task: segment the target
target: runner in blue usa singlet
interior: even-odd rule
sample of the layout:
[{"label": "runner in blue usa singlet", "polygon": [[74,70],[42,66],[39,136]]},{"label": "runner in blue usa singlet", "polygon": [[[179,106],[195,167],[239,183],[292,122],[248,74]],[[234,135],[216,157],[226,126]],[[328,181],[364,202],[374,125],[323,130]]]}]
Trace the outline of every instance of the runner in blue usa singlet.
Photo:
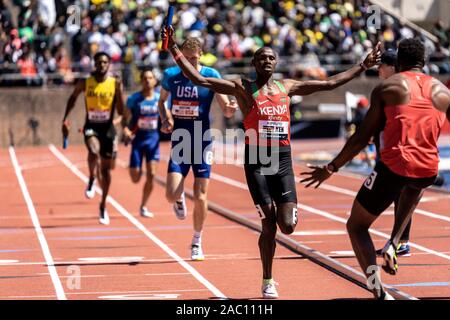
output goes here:
[{"label": "runner in blue usa singlet", "polygon": [[[209,116],[212,102],[215,94],[212,90],[197,85],[186,77],[178,66],[165,69],[162,85],[159,107],[161,118],[161,130],[166,133],[171,133],[171,151],[168,168],[166,195],[168,201],[174,204],[173,209],[178,219],[186,219],[187,211],[184,195],[184,181],[191,167],[195,178],[194,187],[194,235],[192,240],[191,253],[192,260],[204,260],[201,244],[201,236],[204,223],[207,213],[207,193],[212,161],[212,147],[211,138],[209,134],[210,124]],[[202,45],[198,39],[190,38],[185,41],[182,46],[183,53],[188,57],[190,64],[200,72],[204,77],[215,78],[221,78],[219,73],[215,69],[199,65],[199,60],[202,53]],[[237,108],[236,104],[230,102],[227,96],[218,94],[216,98],[219,105],[226,116],[231,117]],[[168,99],[168,108],[164,105]]]},{"label": "runner in blue usa singlet", "polygon": [[154,89],[157,83],[155,76],[151,70],[144,70],[141,74],[141,78],[142,90],[131,95],[127,100],[126,116],[128,124],[124,131],[124,136],[127,141],[132,140],[132,148],[130,156],[130,177],[134,183],[139,182],[143,172],[142,168],[144,157],[146,162],[146,174],[147,178],[144,186],[140,209],[140,215],[143,217],[153,217],[154,215],[147,209],[146,205],[153,188],[153,179],[156,172],[156,165],[160,158],[159,144],[160,138],[158,128],[159,113],[158,108],[158,103],[160,96]]},{"label": "runner in blue usa singlet", "polygon": [[[180,68],[177,66],[165,70],[162,86],[165,90],[170,91],[171,97],[169,105],[174,121],[174,132],[178,129],[184,129],[190,134],[190,141],[184,141],[187,137],[182,130],[172,138],[172,150],[177,151],[176,146],[181,143],[191,144],[190,155],[184,153],[185,149],[181,149],[180,152],[172,152],[169,164],[168,172],[179,172],[185,177],[192,166],[193,172],[195,177],[204,178],[209,178],[211,169],[212,154],[211,147],[211,137],[209,136],[210,122],[209,115],[212,101],[214,97],[214,92],[208,89],[195,85],[183,75]],[[220,78],[220,75],[215,69],[202,66],[200,73],[207,77]]]}]

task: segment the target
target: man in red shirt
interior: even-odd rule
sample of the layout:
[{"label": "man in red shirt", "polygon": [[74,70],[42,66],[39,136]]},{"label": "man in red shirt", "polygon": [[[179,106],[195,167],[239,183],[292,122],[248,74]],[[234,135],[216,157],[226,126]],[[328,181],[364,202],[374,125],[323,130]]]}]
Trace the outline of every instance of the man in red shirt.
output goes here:
[{"label": "man in red shirt", "polygon": [[400,72],[383,81],[372,91],[370,108],[364,122],[347,142],[335,159],[325,166],[310,166],[314,171],[302,173],[308,177],[301,181],[308,187],[314,184],[316,188],[365,147],[372,136],[379,130],[380,126],[384,126],[380,139],[381,158],[371,174],[364,183],[355,199],[347,227],[354,251],[360,265],[368,279],[375,280],[375,284],[368,284],[376,298],[387,300],[393,299],[382,287],[379,271],[376,262],[375,249],[368,230],[381,213],[391,205],[395,198],[399,196],[397,212],[391,238],[382,251],[384,261],[382,269],[391,274],[396,274],[398,268],[396,252],[399,244],[400,237],[408,222],[425,189],[433,183],[438,173],[439,156],[437,142],[441,130],[446,120],[450,121],[450,91],[444,84],[433,78],[422,73],[422,69],[425,63],[425,48],[418,39],[405,39],[400,42],[398,50],[398,60]]}]

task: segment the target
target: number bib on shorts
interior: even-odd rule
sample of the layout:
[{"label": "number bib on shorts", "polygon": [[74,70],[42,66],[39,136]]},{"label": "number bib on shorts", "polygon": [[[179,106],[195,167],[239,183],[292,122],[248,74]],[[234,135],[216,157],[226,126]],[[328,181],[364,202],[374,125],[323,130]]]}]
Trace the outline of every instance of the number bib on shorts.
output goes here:
[{"label": "number bib on shorts", "polygon": [[139,129],[144,130],[156,130],[158,126],[158,118],[156,117],[140,117],[138,120],[137,124]]},{"label": "number bib on shorts", "polygon": [[186,118],[195,118],[199,117],[199,105],[198,101],[184,101],[174,100],[172,106],[172,113],[174,116]]},{"label": "number bib on shorts", "polygon": [[258,130],[260,138],[267,139],[285,140],[288,139],[289,133],[289,121],[275,121],[263,120],[259,120]]}]

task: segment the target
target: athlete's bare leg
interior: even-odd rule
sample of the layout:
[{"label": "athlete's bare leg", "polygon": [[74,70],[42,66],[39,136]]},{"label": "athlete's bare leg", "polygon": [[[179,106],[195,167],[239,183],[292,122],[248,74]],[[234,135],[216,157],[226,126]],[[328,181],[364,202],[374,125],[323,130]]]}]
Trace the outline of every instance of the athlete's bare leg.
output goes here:
[{"label": "athlete's bare leg", "polygon": [[167,200],[171,203],[173,203],[181,198],[181,196],[184,190],[184,180],[185,180],[181,173],[175,172],[171,172],[167,174],[166,195]]},{"label": "athlete's bare leg", "polygon": [[292,234],[296,227],[298,219],[297,214],[297,204],[293,202],[288,202],[286,203],[281,203],[277,205],[276,212],[277,222],[281,232],[285,234]]},{"label": "athlete's bare leg", "polygon": [[102,191],[102,196],[100,206],[101,208],[105,208],[106,200],[109,190],[111,182],[111,173],[113,162],[115,160],[111,159],[101,158],[101,169],[102,179],[101,183]]},{"label": "athlete's bare leg", "polygon": [[140,168],[129,168],[129,174],[131,179],[133,183],[138,183],[140,181],[142,174],[142,169]]},{"label": "athlete's bare leg", "polygon": [[194,178],[194,207],[193,220],[194,232],[200,232],[203,230],[204,222],[205,222],[208,210],[207,199],[207,194],[209,183],[209,179],[205,178]]},{"label": "athlete's bare leg", "polygon": [[392,233],[392,243],[396,249],[405,230],[407,226],[411,221],[412,215],[424,192],[424,189],[419,189],[405,186],[402,191],[398,200],[396,208],[395,221]]},{"label": "athlete's bare leg", "polygon": [[153,189],[153,185],[154,177],[156,173],[157,162],[155,161],[151,161],[146,163],[146,181],[143,188],[143,192],[141,204],[141,208],[146,206],[148,200],[150,196]]},{"label": "athlete's bare leg", "polygon": [[261,206],[259,210],[261,210],[263,215],[262,220],[262,231],[260,235],[258,243],[259,247],[261,260],[263,269],[263,279],[272,279],[272,270],[273,260],[275,252],[276,246],[276,242],[275,240],[277,228],[277,220],[276,216],[275,207],[272,203],[267,205]]},{"label": "athlete's bare leg", "polygon": [[86,141],[86,146],[88,150],[88,159],[89,175],[90,183],[93,183],[93,180],[97,177],[99,183],[101,186],[101,179],[102,181],[100,166],[101,166],[100,161],[100,143],[97,137],[95,136],[90,136]]},{"label": "athlete's bare leg", "polygon": [[352,208],[351,215],[347,222],[347,228],[354,252],[361,268],[366,277],[374,279],[374,283],[379,284],[379,287],[377,286],[372,289],[375,297],[381,297],[381,291],[377,292],[377,289],[385,290],[381,288],[381,281],[380,272],[376,262],[376,254],[374,246],[368,230],[372,224],[378,217],[370,213],[356,200],[355,200]]}]

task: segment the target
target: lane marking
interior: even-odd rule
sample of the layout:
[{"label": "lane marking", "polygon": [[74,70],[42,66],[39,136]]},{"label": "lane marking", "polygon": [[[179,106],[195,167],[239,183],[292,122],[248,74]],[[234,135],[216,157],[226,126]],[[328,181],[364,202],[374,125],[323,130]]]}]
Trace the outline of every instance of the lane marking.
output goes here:
[{"label": "lane marking", "polygon": [[3,264],[7,265],[8,264],[17,263],[20,261],[18,260],[0,260],[0,265]]},{"label": "lane marking", "polygon": [[166,293],[164,294],[138,294],[116,295],[99,296],[98,299],[115,300],[151,300],[172,299],[178,299],[179,295],[181,294]]},{"label": "lane marking", "polygon": [[[227,299],[227,297],[217,288],[205,278],[194,268],[186,262],[176,253],[150,231],[138,220],[132,215],[111,196],[108,196],[107,200],[119,213],[125,217],[151,240],[189,272],[202,284],[218,298]],[[50,151],[69,169],[86,184],[88,183],[88,177],[82,173],[79,169],[72,164],[69,159],[64,156],[54,145],[49,145]],[[101,194],[101,190],[95,185],[95,191],[99,194]]]},{"label": "lane marking", "polygon": [[36,233],[51,277],[56,294],[58,300],[68,300],[65,294],[56,269],[54,263],[53,258],[51,254],[43,231],[40,225],[39,219],[36,212],[34,205],[28,190],[24,179],[13,147],[9,147],[9,151],[12,163],[22,192]]},{"label": "lane marking", "polygon": [[[209,291],[205,289],[192,289],[180,290],[174,289],[176,290],[163,290],[145,291],[141,291],[135,290],[131,291],[103,292],[68,292],[67,295],[120,295],[139,294],[163,293],[162,294],[169,292],[198,292]],[[5,298],[12,299],[19,299],[42,298],[51,298],[55,295],[37,295],[35,296],[0,296],[0,300]]]},{"label": "lane marking", "polygon": [[145,257],[87,257],[85,258],[78,258],[79,261],[96,262],[106,263],[123,262],[138,262],[142,261]]},{"label": "lane marking", "polygon": [[355,256],[354,251],[350,251],[352,250],[348,251],[332,251],[329,253],[335,255],[350,256]]},{"label": "lane marking", "polygon": [[450,286],[450,282],[421,282],[417,283],[403,284],[392,285],[395,287],[437,287],[446,286]]}]

